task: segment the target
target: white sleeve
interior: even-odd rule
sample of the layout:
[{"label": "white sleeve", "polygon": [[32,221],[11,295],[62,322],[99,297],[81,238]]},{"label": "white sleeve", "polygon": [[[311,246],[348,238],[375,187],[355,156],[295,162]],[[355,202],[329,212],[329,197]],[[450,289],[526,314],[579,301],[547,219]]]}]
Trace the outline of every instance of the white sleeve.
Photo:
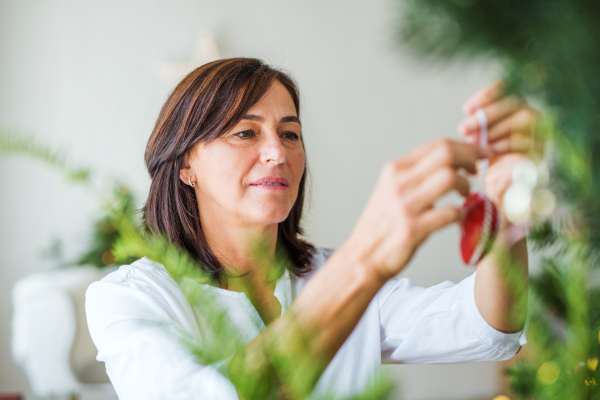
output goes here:
[{"label": "white sleeve", "polygon": [[130,282],[101,281],[91,284],[86,293],[86,313],[91,336],[98,350],[97,360],[105,362],[107,372],[120,400],[161,400],[168,399],[182,400],[186,399],[217,400],[239,399],[233,385],[217,370],[219,366],[205,366],[196,362],[193,355],[179,341],[177,332],[181,330],[168,308],[161,302],[157,288],[141,283]]},{"label": "white sleeve", "polygon": [[507,334],[497,330],[487,323],[475,305],[474,292],[475,273],[457,284],[447,281],[429,288],[418,287],[410,280],[406,278],[388,281],[377,295],[380,315],[382,363],[458,363],[478,361],[496,361],[510,359],[526,342],[527,323],[523,331]]}]

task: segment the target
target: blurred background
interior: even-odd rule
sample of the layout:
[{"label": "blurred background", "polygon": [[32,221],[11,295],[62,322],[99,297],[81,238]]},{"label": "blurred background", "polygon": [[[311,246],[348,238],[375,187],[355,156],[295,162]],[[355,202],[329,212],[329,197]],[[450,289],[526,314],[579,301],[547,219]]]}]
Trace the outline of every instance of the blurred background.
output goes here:
[{"label": "blurred background", "polygon": [[[86,164],[129,185],[140,207],[146,197],[150,182],[143,159],[146,143],[161,106],[179,78],[194,67],[218,57],[254,56],[291,73],[300,85],[302,107],[301,116],[311,178],[310,202],[305,217],[306,236],[318,246],[337,247],[345,241],[363,208],[384,163],[438,137],[459,138],[455,127],[462,117],[461,104],[471,93],[499,78],[499,67],[491,64],[447,65],[423,68],[394,40],[396,22],[402,10],[401,1],[302,0],[139,1],[93,0],[1,0],[0,5],[0,127],[33,133],[41,140],[68,153],[75,164]],[[57,269],[57,261],[42,257],[60,238],[64,259],[78,258],[91,245],[93,225],[101,208],[93,194],[66,182],[60,174],[31,159],[13,156],[0,158],[0,240],[0,392],[31,393],[31,381],[11,353],[11,322],[14,312],[12,294],[15,283],[27,277]],[[384,367],[400,385],[403,399],[490,399],[501,391],[501,364],[495,363],[449,365],[397,365]],[[429,239],[402,275],[426,287],[448,280],[457,282],[474,272],[460,262],[458,227],[451,227]],[[459,203],[460,198],[451,196],[446,201]]]}]

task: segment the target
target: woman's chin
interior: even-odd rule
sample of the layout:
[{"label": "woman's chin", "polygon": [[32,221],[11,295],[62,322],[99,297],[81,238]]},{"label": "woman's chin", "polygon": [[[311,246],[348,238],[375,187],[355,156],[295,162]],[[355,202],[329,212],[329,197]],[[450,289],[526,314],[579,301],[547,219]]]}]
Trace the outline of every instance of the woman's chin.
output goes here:
[{"label": "woman's chin", "polygon": [[261,225],[268,226],[268,225],[277,224],[284,221],[288,217],[290,210],[286,209],[287,210],[273,210],[266,212],[262,213],[259,215],[255,215],[253,219],[257,223]]}]

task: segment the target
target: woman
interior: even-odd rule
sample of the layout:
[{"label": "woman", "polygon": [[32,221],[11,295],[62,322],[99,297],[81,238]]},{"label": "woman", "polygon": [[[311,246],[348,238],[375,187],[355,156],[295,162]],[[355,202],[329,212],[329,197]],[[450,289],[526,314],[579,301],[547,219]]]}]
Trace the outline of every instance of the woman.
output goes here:
[{"label": "woman", "polygon": [[[442,139],[422,146],[407,155],[387,163],[364,210],[347,241],[336,251],[313,247],[299,237],[306,171],[298,91],[291,78],[255,59],[239,58],[215,61],[193,70],[173,91],[162,110],[147,146],[146,161],[153,182],[143,213],[148,227],[184,249],[215,277],[215,287],[197,284],[213,293],[245,337],[246,347],[230,360],[200,366],[164,325],[177,327],[202,342],[202,310],[194,312],[179,286],[159,263],[143,258],[91,285],[87,292],[86,309],[90,332],[120,399],[238,399],[235,388],[224,375],[236,382],[243,360],[252,354],[256,376],[267,372],[269,361],[262,348],[276,340],[285,354],[285,344],[297,339],[298,331],[310,338],[301,357],[323,361],[323,367],[314,374],[314,395],[331,391],[341,396],[359,392],[377,375],[381,363],[428,363],[503,360],[512,357],[524,343],[523,318],[511,319],[511,309],[525,305],[526,295],[513,293],[503,279],[493,253],[478,263],[477,272],[456,285],[446,282],[428,289],[417,287],[409,279],[391,280],[407,265],[416,249],[433,232],[461,218],[457,206],[433,207],[436,200],[453,189],[466,197],[470,186],[459,170],[475,174],[478,159],[493,156],[487,195],[501,207],[502,194],[510,182],[511,167],[529,147],[528,133],[535,113],[514,98],[503,98],[500,83],[476,93],[466,104],[467,117],[460,125],[461,132],[473,143],[478,127],[474,109],[481,108],[488,114],[491,145],[487,150],[470,143]],[[258,239],[265,245],[267,259],[274,259],[277,251],[283,249],[292,263],[291,269],[273,279],[273,271],[257,260],[252,243]],[[527,253],[524,239],[512,244],[501,231],[495,248],[507,250],[522,267],[523,280],[527,280]],[[509,143],[511,131],[520,139]]]}]

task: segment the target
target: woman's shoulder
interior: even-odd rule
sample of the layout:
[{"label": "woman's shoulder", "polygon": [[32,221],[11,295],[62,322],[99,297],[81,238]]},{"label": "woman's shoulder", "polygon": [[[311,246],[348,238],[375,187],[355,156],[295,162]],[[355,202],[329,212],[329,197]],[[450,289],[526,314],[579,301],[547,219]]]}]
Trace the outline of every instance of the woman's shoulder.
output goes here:
[{"label": "woman's shoulder", "polygon": [[293,285],[297,294],[301,291],[304,286],[320,268],[322,268],[329,258],[337,249],[332,248],[320,247],[315,247],[312,253],[311,265],[311,269],[309,273],[300,277],[292,277]]},{"label": "woman's shoulder", "polygon": [[100,304],[102,308],[108,307],[108,303],[117,308],[123,307],[123,303],[136,304],[134,303],[157,304],[164,306],[182,303],[185,297],[178,285],[162,264],[143,257],[130,264],[121,266],[115,271],[108,274],[100,280],[91,284],[86,291],[86,305]]},{"label": "woman's shoulder", "polygon": [[159,286],[170,285],[175,283],[173,279],[163,265],[146,257],[143,257],[130,264],[122,265],[115,271],[108,274],[98,282],[120,285],[124,285],[132,287],[137,285],[144,286],[152,285],[153,286]]},{"label": "woman's shoulder", "polygon": [[313,271],[315,272],[319,269],[325,264],[328,259],[336,250],[335,248],[321,247],[316,247],[313,253],[312,259],[312,263]]},{"label": "woman's shoulder", "polygon": [[194,317],[184,293],[162,264],[144,257],[130,264],[122,266],[99,281],[93,283],[87,288],[85,305],[90,331],[99,332],[116,321],[124,321],[143,320],[170,324],[174,322],[190,331],[194,330],[191,323]]}]

